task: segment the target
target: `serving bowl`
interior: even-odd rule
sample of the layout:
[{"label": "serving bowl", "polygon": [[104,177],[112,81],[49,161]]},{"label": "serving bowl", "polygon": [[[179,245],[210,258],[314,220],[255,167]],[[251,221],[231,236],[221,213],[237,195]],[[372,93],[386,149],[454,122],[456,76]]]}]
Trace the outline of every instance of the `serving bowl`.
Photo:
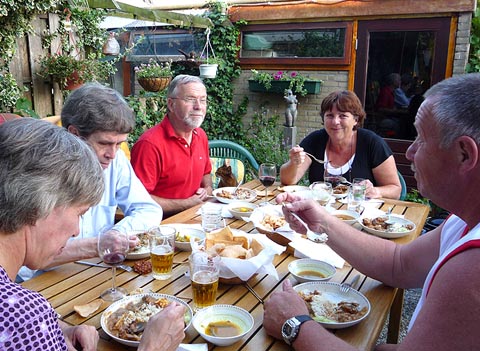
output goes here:
[{"label": "serving bowl", "polygon": [[293,260],[288,266],[288,270],[295,278],[299,283],[314,281],[326,281],[330,280],[332,276],[337,272],[334,266],[326,262],[318,260],[308,258]]},{"label": "serving bowl", "polygon": [[358,212],[351,210],[337,210],[330,213],[340,219],[346,223],[352,225],[356,223],[357,223],[358,219],[359,219],[360,215]]},{"label": "serving bowl", "polygon": [[[202,309],[196,313],[192,323],[193,326],[200,335],[207,341],[218,346],[226,346],[234,344],[245,336],[252,328],[254,324],[254,320],[251,314],[247,311],[237,306],[220,304],[221,305],[215,305]],[[233,331],[234,336],[218,336],[210,335],[215,333],[218,329],[222,329],[226,331]]]},{"label": "serving bowl", "polygon": [[175,242],[175,248],[181,251],[192,251],[191,243],[190,242],[191,238],[196,241],[199,242],[205,239],[205,234],[202,230],[191,227],[187,225],[177,224],[168,224],[177,230]]},{"label": "serving bowl", "polygon": [[121,338],[115,335],[108,327],[108,318],[115,312],[121,308],[125,308],[130,302],[139,302],[144,296],[148,295],[156,299],[164,298],[172,302],[176,302],[183,305],[186,309],[185,316],[185,330],[191,325],[193,316],[193,312],[189,305],[184,301],[176,297],[175,296],[157,293],[143,293],[125,297],[120,300],[113,303],[102,313],[101,320],[101,326],[105,333],[107,334],[116,341],[124,345],[134,347],[138,347],[140,343],[139,341],[129,340]]},{"label": "serving bowl", "polygon": [[228,204],[232,202],[239,201],[251,202],[255,200],[257,196],[256,191],[251,189],[240,187],[237,190],[236,194],[233,193],[236,187],[224,187],[213,190],[212,194],[218,201],[223,203]]},{"label": "serving bowl", "polygon": [[[333,329],[341,329],[349,327],[359,323],[369,315],[371,308],[370,302],[368,300],[364,295],[351,287],[347,292],[341,292],[341,284],[332,282],[319,281],[321,282],[308,282],[296,285],[292,288],[298,293],[312,293],[316,291],[319,295],[324,304],[318,301],[314,303],[325,306],[334,304],[333,306],[337,305],[342,302],[358,304],[358,310],[362,310],[364,313],[357,318],[347,321],[341,322],[325,319],[319,316],[315,316],[312,307],[313,300],[309,302],[310,306],[311,316],[313,318],[320,324],[326,328]],[[324,308],[319,310],[325,310]]]},{"label": "serving bowl", "polygon": [[250,202],[242,201],[235,201],[228,204],[227,208],[230,213],[237,219],[248,218],[258,206],[258,205],[254,204]]}]

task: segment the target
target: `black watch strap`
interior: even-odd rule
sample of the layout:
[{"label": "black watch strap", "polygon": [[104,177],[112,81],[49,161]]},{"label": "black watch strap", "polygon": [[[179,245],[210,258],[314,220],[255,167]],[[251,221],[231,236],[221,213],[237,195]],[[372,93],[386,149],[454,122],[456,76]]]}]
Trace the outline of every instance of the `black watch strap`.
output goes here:
[{"label": "black watch strap", "polygon": [[298,335],[300,330],[300,328],[303,323],[313,319],[308,315],[298,315],[300,316],[296,316],[289,319],[283,324],[282,329],[282,336],[285,342],[290,345],[294,342]]}]

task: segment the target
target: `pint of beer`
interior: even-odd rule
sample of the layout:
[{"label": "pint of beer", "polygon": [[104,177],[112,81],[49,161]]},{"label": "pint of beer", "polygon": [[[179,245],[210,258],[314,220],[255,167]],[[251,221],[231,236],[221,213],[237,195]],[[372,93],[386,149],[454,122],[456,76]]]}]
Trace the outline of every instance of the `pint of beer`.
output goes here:
[{"label": "pint of beer", "polygon": [[174,251],[176,228],[165,226],[159,226],[153,228],[148,231],[150,238],[150,255],[152,263],[152,274],[155,279],[164,280],[170,278],[172,274],[172,270]]},{"label": "pint of beer", "polygon": [[218,267],[212,263],[206,264],[190,263],[190,273],[193,297],[193,309],[196,311],[215,304],[218,287],[219,273]]}]

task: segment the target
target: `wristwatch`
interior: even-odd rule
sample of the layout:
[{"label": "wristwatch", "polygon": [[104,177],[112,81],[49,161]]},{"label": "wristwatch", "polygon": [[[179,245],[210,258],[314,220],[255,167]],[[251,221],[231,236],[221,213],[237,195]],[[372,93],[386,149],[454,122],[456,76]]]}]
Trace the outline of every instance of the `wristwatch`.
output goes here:
[{"label": "wristwatch", "polygon": [[290,345],[294,342],[299,333],[302,324],[307,321],[312,320],[311,316],[305,315],[300,315],[287,319],[282,327],[282,336],[285,342]]}]

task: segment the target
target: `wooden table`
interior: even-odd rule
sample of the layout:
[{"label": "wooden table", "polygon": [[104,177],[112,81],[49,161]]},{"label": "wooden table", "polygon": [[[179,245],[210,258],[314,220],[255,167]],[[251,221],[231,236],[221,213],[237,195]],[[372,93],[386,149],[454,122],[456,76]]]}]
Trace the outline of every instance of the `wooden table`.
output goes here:
[{"label": "wooden table", "polygon": [[[117,343],[109,338],[100,327],[100,319],[102,311],[109,306],[110,302],[104,302],[96,314],[86,319],[79,316],[73,309],[74,305],[86,303],[97,298],[100,293],[111,286],[111,269],[92,267],[71,263],[56,268],[24,283],[25,287],[41,292],[67,323],[74,325],[85,323],[96,326],[100,334],[99,350],[129,350],[133,349]],[[372,308],[369,316],[358,325],[335,332],[337,336],[361,350],[369,350],[373,348],[385,322],[386,318],[390,315],[388,342],[397,342],[403,302],[403,290],[389,287],[362,274],[358,288],[370,301]],[[230,347],[215,347],[209,344],[209,349],[230,350],[290,350],[286,344],[268,336],[262,326],[263,314],[263,306],[243,284],[235,285],[220,284],[216,303],[236,305],[249,311],[255,319],[254,329],[240,341]],[[174,259],[173,277],[165,281],[154,280],[151,276],[117,270],[117,284],[131,291],[137,288],[176,296],[190,303],[192,296],[189,278],[185,276],[189,252],[176,252]],[[282,280],[293,279],[288,273],[288,264],[295,259],[290,253],[284,253],[275,257],[274,261],[280,280],[267,275],[256,275],[247,282],[262,299],[267,299],[272,292],[281,289]],[[400,243],[408,243],[420,234],[430,209],[423,204],[391,200],[387,200],[379,207],[384,210],[393,205],[393,213],[402,214],[417,225],[416,233],[394,240]],[[200,223],[200,217],[197,213],[199,205],[163,221],[162,224],[175,223]],[[337,271],[331,281],[339,282],[350,281],[358,272],[346,263],[344,268]],[[251,223],[247,223],[241,220],[228,219],[227,224],[234,228],[250,232],[255,230]],[[185,343],[201,343],[205,342],[191,326],[186,333]],[[243,186],[256,189],[259,194],[264,194],[263,187],[258,181],[252,181]],[[336,202],[335,207],[342,208],[342,204]],[[92,262],[100,262],[100,259],[91,259]],[[274,190],[273,195],[277,194],[279,190]],[[260,196],[258,202],[265,200]],[[133,264],[132,260],[126,263]]]}]

